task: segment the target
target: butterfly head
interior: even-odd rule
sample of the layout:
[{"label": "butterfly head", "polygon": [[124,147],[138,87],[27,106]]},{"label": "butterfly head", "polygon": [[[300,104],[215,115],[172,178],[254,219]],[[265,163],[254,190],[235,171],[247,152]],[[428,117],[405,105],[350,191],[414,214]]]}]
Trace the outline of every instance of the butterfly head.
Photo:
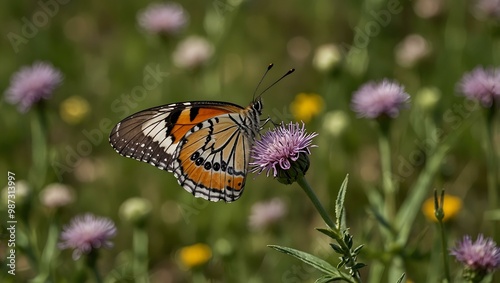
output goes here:
[{"label": "butterfly head", "polygon": [[258,98],[253,101],[251,105],[250,104],[251,109],[258,113],[259,116],[262,115],[263,104],[260,95]]}]

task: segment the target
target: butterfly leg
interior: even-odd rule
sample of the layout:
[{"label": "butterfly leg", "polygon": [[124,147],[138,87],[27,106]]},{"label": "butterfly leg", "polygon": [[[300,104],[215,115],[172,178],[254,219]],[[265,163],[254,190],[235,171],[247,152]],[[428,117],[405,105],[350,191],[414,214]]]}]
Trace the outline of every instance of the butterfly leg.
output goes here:
[{"label": "butterfly leg", "polygon": [[266,124],[270,121],[276,126],[276,125],[272,120],[269,115],[266,119],[264,119],[260,120],[261,124],[260,128],[258,129],[261,130],[262,130]]}]

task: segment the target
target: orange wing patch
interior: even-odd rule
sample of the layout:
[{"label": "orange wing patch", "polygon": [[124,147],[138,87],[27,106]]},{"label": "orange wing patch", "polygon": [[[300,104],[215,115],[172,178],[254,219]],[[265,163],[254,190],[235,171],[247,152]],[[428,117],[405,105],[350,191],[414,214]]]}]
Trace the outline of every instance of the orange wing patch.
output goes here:
[{"label": "orange wing patch", "polygon": [[230,105],[222,107],[213,107],[209,108],[201,106],[191,107],[187,108],[183,110],[177,116],[172,117],[172,121],[173,126],[171,130],[171,135],[175,138],[173,139],[177,141],[184,137],[189,130],[194,126],[208,119],[224,114],[237,112],[242,109],[237,107]]},{"label": "orange wing patch", "polygon": [[196,196],[201,196],[210,200],[221,199],[228,201],[233,201],[237,199],[242,192],[244,187],[250,148],[248,139],[242,133],[239,128],[227,114],[209,119],[198,126],[202,128],[187,133],[183,140],[178,158],[179,169],[175,170],[181,185]]}]

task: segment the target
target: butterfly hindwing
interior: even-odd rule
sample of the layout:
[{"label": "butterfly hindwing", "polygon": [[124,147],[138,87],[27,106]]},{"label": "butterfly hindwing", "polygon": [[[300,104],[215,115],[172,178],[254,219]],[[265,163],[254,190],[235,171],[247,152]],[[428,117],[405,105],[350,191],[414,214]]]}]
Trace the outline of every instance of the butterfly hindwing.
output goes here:
[{"label": "butterfly hindwing", "polygon": [[251,137],[246,135],[241,131],[238,120],[240,115],[230,113],[211,118],[192,129],[181,142],[180,153],[178,157],[179,165],[174,171],[174,173],[183,187],[194,195],[213,201],[223,200],[227,202],[232,202],[240,197],[244,187],[248,161],[250,153]]}]

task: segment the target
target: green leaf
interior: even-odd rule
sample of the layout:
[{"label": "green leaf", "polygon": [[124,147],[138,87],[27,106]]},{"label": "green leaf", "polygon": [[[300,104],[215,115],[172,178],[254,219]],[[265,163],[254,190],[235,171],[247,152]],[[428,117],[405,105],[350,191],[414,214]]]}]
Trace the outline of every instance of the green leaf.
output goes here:
[{"label": "green leaf", "polygon": [[385,218],[376,208],[372,207],[370,207],[370,210],[373,214],[379,223],[385,228],[392,234],[396,234],[395,230],[394,229],[391,225]]},{"label": "green leaf", "polygon": [[419,177],[413,184],[408,191],[409,193],[402,204],[400,209],[397,213],[394,226],[396,231],[398,231],[397,242],[401,245],[406,245],[415,219],[420,212],[420,207],[425,199],[432,191],[430,187],[434,177],[441,167],[442,161],[452,146],[459,138],[462,133],[472,125],[476,120],[472,117],[464,120],[461,127],[453,131],[446,137],[439,144],[429,155],[429,159],[427,160],[423,171],[419,173]]},{"label": "green leaf", "polygon": [[500,209],[495,209],[493,210],[489,210],[485,212],[485,218],[488,220],[492,221],[496,221],[500,220]]},{"label": "green leaf", "polygon": [[337,265],[337,269],[341,269],[344,265],[345,267],[346,261],[344,258],[341,258],[341,260]]},{"label": "green leaf", "polygon": [[401,283],[405,277],[405,273],[404,272],[398,280],[397,283]]},{"label": "green leaf", "polygon": [[327,228],[328,229],[322,228],[316,228],[316,230],[322,233],[335,240],[339,240],[343,238],[335,231],[331,229]]},{"label": "green leaf", "polygon": [[346,175],[346,176],[341,186],[337,196],[335,209],[336,219],[336,227],[342,231],[346,230],[346,226],[344,214],[344,202],[347,189],[348,179],[349,175]]},{"label": "green leaf", "polygon": [[352,267],[353,268],[351,269],[358,270],[368,265],[364,264],[365,263],[357,263]]},{"label": "green leaf", "polygon": [[345,276],[349,277],[349,275],[345,275],[327,262],[313,255],[291,248],[274,245],[269,245],[267,246],[283,253],[290,255],[319,270],[326,274],[335,276],[336,277],[341,277]]},{"label": "green leaf", "polygon": [[353,237],[349,234],[345,233],[344,238],[344,244],[345,242],[347,246],[350,250],[352,248],[353,244]]},{"label": "green leaf", "polygon": [[330,246],[333,248],[336,253],[341,254],[343,255],[344,253],[344,251],[343,251],[341,246],[337,244],[333,243],[330,243]]},{"label": "green leaf", "polygon": [[337,277],[329,275],[326,275],[319,278],[314,282],[317,283],[326,283],[330,282],[339,281],[343,279],[342,277]]},{"label": "green leaf", "polygon": [[353,250],[353,254],[358,255],[360,251],[364,246],[364,244],[361,245],[357,247]]}]

